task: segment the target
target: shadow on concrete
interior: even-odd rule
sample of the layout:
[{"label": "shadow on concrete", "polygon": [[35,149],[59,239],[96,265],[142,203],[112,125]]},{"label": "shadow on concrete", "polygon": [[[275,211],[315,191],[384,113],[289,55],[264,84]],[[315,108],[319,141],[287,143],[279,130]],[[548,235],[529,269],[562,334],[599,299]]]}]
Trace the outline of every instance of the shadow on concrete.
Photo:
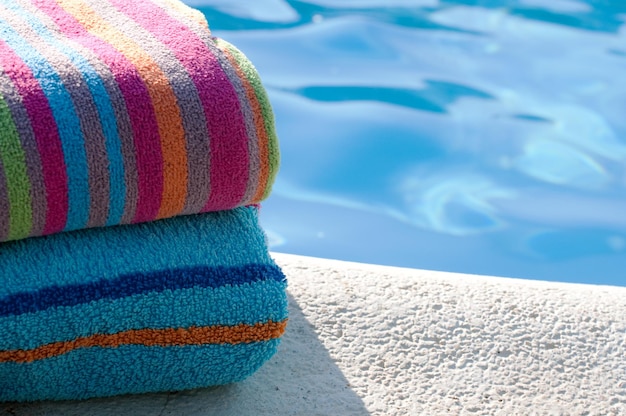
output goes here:
[{"label": "shadow on concrete", "polygon": [[222,415],[363,415],[369,414],[359,396],[354,392],[343,374],[318,338],[313,326],[308,322],[294,298],[289,294],[290,318],[287,331],[276,355],[249,379],[236,384],[172,393],[133,395],[73,402],[0,403],[0,416],[46,416],[121,415],[146,416],[183,415],[187,416]]}]

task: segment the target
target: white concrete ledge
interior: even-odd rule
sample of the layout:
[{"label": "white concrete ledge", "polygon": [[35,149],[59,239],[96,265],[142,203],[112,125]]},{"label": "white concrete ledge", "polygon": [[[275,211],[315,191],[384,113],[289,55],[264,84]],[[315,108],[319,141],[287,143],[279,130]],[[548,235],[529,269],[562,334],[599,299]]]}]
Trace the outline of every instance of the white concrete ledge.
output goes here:
[{"label": "white concrete ledge", "polygon": [[358,264],[280,254],[274,257],[288,275],[291,315],[287,333],[277,355],[254,376],[239,384],[180,393],[143,395],[75,402],[0,405],[0,415],[295,415],[542,414],[593,415],[626,414],[626,288],[543,282],[441,273]]}]

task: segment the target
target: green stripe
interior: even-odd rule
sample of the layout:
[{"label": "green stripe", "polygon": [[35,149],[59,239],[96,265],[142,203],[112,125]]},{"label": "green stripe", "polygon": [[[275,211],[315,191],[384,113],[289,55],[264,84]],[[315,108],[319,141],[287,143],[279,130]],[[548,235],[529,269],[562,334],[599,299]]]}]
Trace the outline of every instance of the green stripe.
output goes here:
[{"label": "green stripe", "polygon": [[239,66],[254,89],[256,97],[260,105],[266,133],[268,138],[269,156],[269,173],[263,196],[263,199],[267,198],[270,193],[279,168],[280,158],[278,139],[276,132],[274,114],[266,91],[262,83],[258,73],[251,62],[246,58],[244,54],[231,44],[218,38],[216,40],[219,46],[228,50],[229,53],[236,58]]},{"label": "green stripe", "polygon": [[6,172],[7,187],[10,205],[9,214],[10,218],[8,239],[12,240],[27,237],[32,229],[32,203],[30,193],[30,182],[28,176],[24,150],[21,145],[18,132],[4,97],[0,93],[0,156]]}]

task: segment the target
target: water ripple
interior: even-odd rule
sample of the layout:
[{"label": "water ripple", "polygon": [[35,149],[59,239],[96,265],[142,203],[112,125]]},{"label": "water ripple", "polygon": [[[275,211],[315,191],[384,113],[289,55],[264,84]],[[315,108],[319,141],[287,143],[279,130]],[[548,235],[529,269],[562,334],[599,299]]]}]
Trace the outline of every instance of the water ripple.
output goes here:
[{"label": "water ripple", "polygon": [[446,107],[463,97],[472,97],[486,99],[495,99],[487,93],[463,85],[446,82],[425,80],[426,86],[420,90],[412,90],[405,88],[397,88],[370,86],[312,86],[290,90],[309,99],[331,102],[352,101],[372,101],[396,105],[418,110],[440,113],[447,113]]},{"label": "water ripple", "polygon": [[288,28],[307,24],[324,19],[332,19],[350,15],[358,15],[373,20],[385,22],[399,26],[435,30],[447,30],[468,33],[481,33],[467,28],[443,24],[431,18],[431,14],[456,6],[469,6],[503,11],[512,16],[517,16],[533,21],[543,22],[592,31],[616,33],[623,24],[621,16],[626,13],[626,4],[620,0],[602,2],[566,0],[541,1],[537,0],[356,0],[312,0],[308,1],[292,0],[261,0],[253,2],[246,0],[185,0],[185,2],[203,11],[215,30],[251,30]]}]

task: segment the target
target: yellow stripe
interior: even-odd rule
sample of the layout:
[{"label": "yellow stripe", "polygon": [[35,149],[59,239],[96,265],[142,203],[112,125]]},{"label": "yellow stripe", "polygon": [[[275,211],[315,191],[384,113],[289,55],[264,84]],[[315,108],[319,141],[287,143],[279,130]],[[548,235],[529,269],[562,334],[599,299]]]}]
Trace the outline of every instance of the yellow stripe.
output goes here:
[{"label": "yellow stripe", "polygon": [[203,13],[191,7],[186,5],[179,0],[155,0],[154,2],[158,4],[163,8],[167,10],[168,8],[174,10],[178,13],[182,14],[186,19],[192,20],[201,25],[205,29],[209,27],[206,19]]}]

